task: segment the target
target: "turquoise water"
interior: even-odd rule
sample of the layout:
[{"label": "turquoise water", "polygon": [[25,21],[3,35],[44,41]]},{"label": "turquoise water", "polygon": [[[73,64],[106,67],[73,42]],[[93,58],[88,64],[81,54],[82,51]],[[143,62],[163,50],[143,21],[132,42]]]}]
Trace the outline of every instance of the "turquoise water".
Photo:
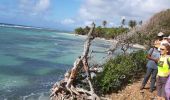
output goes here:
[{"label": "turquoise water", "polygon": [[[82,36],[76,36],[72,34],[46,30],[29,28],[22,28],[6,27],[0,26],[0,100],[48,100],[49,92],[50,89],[54,83],[62,78],[65,71],[69,69],[72,65],[75,59],[82,53],[83,49],[83,45],[86,37]],[[110,42],[104,41],[99,39],[92,43],[92,49],[100,52],[92,54],[97,58],[92,58],[93,62],[102,62],[104,57],[108,54],[101,52],[104,51],[110,47]]]}]

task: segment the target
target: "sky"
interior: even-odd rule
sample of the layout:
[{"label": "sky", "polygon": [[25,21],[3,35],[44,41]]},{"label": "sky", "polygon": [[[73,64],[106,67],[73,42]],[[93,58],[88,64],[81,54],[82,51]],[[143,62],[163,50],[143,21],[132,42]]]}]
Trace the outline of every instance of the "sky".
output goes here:
[{"label": "sky", "polygon": [[148,19],[156,13],[166,9],[170,8],[170,0],[0,0],[0,23],[6,23],[23,25],[40,27],[51,28],[62,30],[73,30],[78,27],[84,27],[88,25],[88,26],[93,22],[94,22],[98,25],[102,25],[102,21],[106,20],[107,22],[107,27],[113,27],[118,26],[121,24],[121,20],[124,19],[127,21],[132,19],[138,21],[143,20],[143,22],[147,21]]}]

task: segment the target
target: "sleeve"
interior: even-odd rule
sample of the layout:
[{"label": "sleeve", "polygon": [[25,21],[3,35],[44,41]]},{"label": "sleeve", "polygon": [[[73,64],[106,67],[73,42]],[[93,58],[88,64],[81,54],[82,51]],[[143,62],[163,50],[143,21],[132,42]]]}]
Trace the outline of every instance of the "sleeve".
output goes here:
[{"label": "sleeve", "polygon": [[148,51],[148,54],[150,54],[150,56],[153,51],[153,48],[149,48],[151,49]]}]

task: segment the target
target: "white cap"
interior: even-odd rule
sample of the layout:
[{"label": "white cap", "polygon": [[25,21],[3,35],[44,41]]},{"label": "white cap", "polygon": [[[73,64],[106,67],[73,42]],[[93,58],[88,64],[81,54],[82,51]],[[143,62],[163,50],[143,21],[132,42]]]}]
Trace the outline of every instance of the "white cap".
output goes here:
[{"label": "white cap", "polygon": [[156,35],[159,36],[163,36],[165,34],[161,32],[160,32]]},{"label": "white cap", "polygon": [[168,39],[170,39],[170,35],[169,34]]}]

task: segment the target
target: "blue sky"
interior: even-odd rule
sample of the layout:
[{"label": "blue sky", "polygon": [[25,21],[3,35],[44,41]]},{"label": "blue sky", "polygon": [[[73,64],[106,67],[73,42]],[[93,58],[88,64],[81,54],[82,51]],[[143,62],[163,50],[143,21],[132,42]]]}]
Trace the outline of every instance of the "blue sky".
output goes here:
[{"label": "blue sky", "polygon": [[72,30],[76,27],[83,27],[87,25],[88,25],[94,21],[97,25],[101,25],[102,21],[105,20],[108,22],[107,26],[109,27],[116,26],[120,25],[121,19],[124,18],[127,20],[131,19],[147,21],[154,13],[170,8],[170,0],[0,0],[0,22],[5,23],[7,23],[25,25],[52,28],[64,30]]}]

